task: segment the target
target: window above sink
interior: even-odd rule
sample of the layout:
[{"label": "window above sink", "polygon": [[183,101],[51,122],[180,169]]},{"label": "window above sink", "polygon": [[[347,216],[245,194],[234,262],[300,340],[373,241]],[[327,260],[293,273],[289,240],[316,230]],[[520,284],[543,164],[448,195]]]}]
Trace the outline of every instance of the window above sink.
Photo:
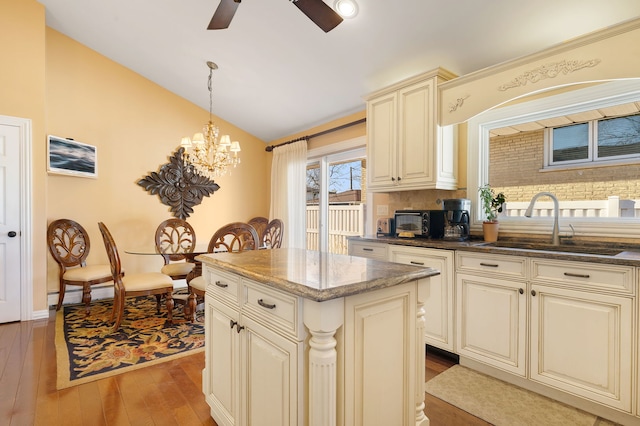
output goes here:
[{"label": "window above sink", "polygon": [[[631,104],[640,107],[640,78],[595,84],[591,83],[585,88],[555,92],[546,97],[537,94],[535,99],[527,102],[522,99],[516,104],[490,110],[468,121],[468,197],[474,200],[473,207],[472,230],[479,231],[482,220],[478,208],[477,188],[489,183],[495,189],[505,193],[507,199],[506,214],[499,218],[501,233],[549,234],[552,226],[551,208],[545,210],[543,202],[537,216],[527,219],[522,215],[532,196],[541,191],[553,192],[561,202],[560,234],[613,238],[640,238],[640,158],[587,164],[564,165],[561,170],[545,167],[545,130],[526,131],[533,122],[553,122],[556,118],[583,117],[591,111],[614,110],[620,105]],[[513,137],[504,134],[507,128],[520,128],[526,130]],[[593,202],[601,207],[588,206]],[[492,137],[492,132],[501,134]]]}]

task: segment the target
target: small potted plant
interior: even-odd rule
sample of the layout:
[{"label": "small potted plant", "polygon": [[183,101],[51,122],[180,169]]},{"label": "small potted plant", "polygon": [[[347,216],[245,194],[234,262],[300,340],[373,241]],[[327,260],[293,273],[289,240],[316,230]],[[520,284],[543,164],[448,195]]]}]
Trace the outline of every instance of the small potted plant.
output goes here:
[{"label": "small potted plant", "polygon": [[505,197],[502,192],[495,194],[494,190],[487,184],[479,189],[480,198],[482,203],[482,207],[486,218],[483,222],[483,230],[484,240],[488,242],[493,242],[497,241],[498,237],[499,226],[497,218],[498,214],[503,211],[503,205],[505,201]]}]

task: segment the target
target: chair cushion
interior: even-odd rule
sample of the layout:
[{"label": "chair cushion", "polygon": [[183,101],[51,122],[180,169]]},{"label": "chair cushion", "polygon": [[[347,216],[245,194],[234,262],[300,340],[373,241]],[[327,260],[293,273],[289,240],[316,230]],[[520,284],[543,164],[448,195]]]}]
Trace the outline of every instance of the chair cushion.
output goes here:
[{"label": "chair cushion", "polygon": [[141,273],[125,275],[122,280],[126,291],[141,291],[157,289],[168,287],[173,288],[173,281],[169,276],[159,272],[150,272],[146,273]]},{"label": "chair cushion", "polygon": [[179,262],[177,263],[170,263],[162,267],[161,270],[162,273],[170,276],[177,275],[185,275],[189,273],[195,267],[195,263]]},{"label": "chair cushion", "polygon": [[198,276],[193,279],[189,282],[189,286],[203,292],[206,290],[206,284],[205,280],[203,276]]},{"label": "chair cushion", "polygon": [[63,279],[70,281],[89,281],[105,277],[111,277],[112,275],[110,265],[89,265],[84,267],[79,267],[68,269],[63,275]]}]

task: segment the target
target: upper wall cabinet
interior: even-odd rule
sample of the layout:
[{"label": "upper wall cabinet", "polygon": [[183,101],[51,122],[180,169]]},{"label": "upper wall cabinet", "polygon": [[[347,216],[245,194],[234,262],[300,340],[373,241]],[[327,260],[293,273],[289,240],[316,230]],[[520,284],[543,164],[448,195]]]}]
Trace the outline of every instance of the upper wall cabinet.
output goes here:
[{"label": "upper wall cabinet", "polygon": [[387,191],[426,189],[457,189],[457,140],[454,133],[454,127],[442,128],[438,125],[438,104],[437,89],[439,84],[454,77],[452,73],[442,69],[437,69],[376,92],[367,97],[367,132],[368,186],[370,190],[380,192]]}]

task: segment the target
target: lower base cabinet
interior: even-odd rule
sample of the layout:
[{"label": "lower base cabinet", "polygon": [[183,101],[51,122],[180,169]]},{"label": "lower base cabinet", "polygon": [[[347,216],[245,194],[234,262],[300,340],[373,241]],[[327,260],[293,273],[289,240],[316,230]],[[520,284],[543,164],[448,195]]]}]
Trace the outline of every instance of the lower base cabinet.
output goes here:
[{"label": "lower base cabinet", "polygon": [[[637,331],[634,322],[636,276],[634,267],[495,255],[462,252],[457,255],[456,295],[457,299],[457,350],[464,365],[467,359],[519,376],[513,380],[519,384],[540,390],[546,388],[553,391],[556,398],[579,399],[578,403],[584,410],[614,409],[618,413],[633,414],[634,335]],[[510,376],[499,373],[500,378],[508,380]]]},{"label": "lower base cabinet", "polygon": [[396,425],[428,426],[429,422],[424,413],[424,308],[418,297],[420,283],[428,284],[429,278],[324,302],[316,302],[287,294],[235,275],[206,266],[203,273],[208,283],[205,299],[205,368],[203,372],[203,390],[213,418],[219,425],[284,426],[349,426],[353,425],[380,426]]}]

